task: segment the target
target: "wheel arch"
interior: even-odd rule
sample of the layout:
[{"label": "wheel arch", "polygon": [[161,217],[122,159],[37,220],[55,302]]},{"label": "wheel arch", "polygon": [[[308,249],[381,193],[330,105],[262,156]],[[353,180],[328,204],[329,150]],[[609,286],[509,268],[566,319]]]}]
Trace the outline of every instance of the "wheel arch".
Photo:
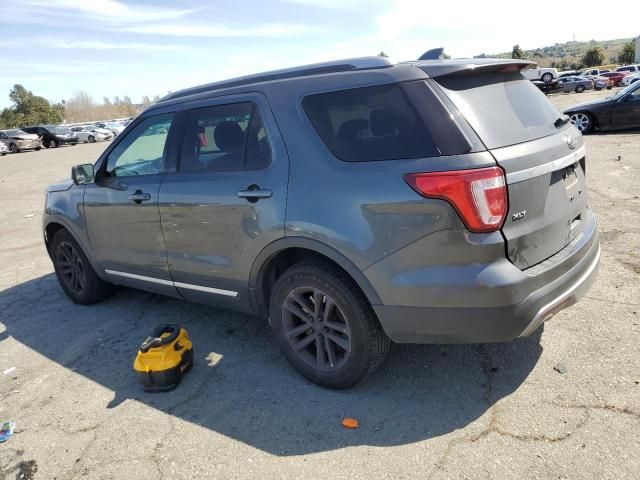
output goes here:
[{"label": "wheel arch", "polygon": [[105,279],[103,271],[96,261],[91,250],[85,241],[65,222],[57,217],[46,220],[43,226],[43,231],[45,246],[49,257],[52,258],[51,246],[51,242],[56,233],[61,230],[67,231],[81,247],[96,273],[100,278]]},{"label": "wheel arch", "polygon": [[263,249],[254,261],[249,280],[252,305],[256,313],[263,315],[268,315],[268,306],[271,289],[280,274],[290,266],[303,260],[314,259],[324,261],[345,272],[360,289],[371,304],[379,304],[381,300],[377,293],[360,269],[344,255],[333,248],[316,240],[300,237],[285,237],[270,244]]}]

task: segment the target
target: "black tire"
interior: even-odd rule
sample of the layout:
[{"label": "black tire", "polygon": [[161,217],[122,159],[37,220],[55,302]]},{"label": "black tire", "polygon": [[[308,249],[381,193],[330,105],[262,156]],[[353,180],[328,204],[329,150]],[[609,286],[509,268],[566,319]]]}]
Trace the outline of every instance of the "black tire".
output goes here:
[{"label": "black tire", "polygon": [[[273,289],[270,302],[270,322],[277,342],[291,365],[310,381],[327,388],[340,389],[351,387],[370,375],[382,364],[388,353],[391,342],[384,332],[369,302],[354,282],[342,271],[325,263],[315,261],[299,263],[287,269],[277,281]],[[321,305],[316,311],[321,311],[319,319],[313,320],[314,314],[303,308],[299,311],[306,314],[307,320],[293,324],[292,320],[301,319],[286,308],[284,303],[306,289],[313,289],[314,293],[305,299],[305,304],[310,306]],[[293,345],[313,337],[313,341],[296,350]],[[326,305],[328,312],[325,325],[321,316]],[[320,302],[313,301],[316,292],[321,292]],[[301,327],[305,330],[296,335],[292,335],[293,330]],[[321,356],[324,369],[317,366]],[[317,345],[322,345],[322,353],[318,354]],[[333,308],[328,307],[330,300],[333,304]],[[338,337],[339,342],[329,341]],[[345,327],[338,330],[336,324]],[[295,303],[296,308],[302,303]]]},{"label": "black tire", "polygon": [[91,143],[95,143],[95,141],[96,141],[94,136],[92,135],[91,134],[88,138],[88,142]]},{"label": "black tire", "polygon": [[575,92],[578,93],[582,93],[586,90],[585,89],[584,85],[577,85],[575,88]]},{"label": "black tire", "polygon": [[36,146],[35,151],[40,151],[41,149],[41,147],[37,147]]},{"label": "black tire", "polygon": [[541,78],[542,81],[546,83],[550,83],[553,79],[553,75],[551,73],[547,72],[548,73],[543,74]]},{"label": "black tire", "polygon": [[56,233],[51,243],[51,254],[57,278],[63,290],[73,302],[85,305],[96,303],[110,296],[113,291],[113,285],[106,282],[99,278],[79,245],[75,240],[66,230],[62,229]]},{"label": "black tire", "polygon": [[53,140],[49,140],[48,145],[49,148],[58,148],[59,146],[59,142],[56,142],[58,141],[51,139]]},{"label": "black tire", "polygon": [[10,143],[9,146],[9,151],[12,153],[19,153],[20,150],[19,150],[18,146],[14,143]]}]

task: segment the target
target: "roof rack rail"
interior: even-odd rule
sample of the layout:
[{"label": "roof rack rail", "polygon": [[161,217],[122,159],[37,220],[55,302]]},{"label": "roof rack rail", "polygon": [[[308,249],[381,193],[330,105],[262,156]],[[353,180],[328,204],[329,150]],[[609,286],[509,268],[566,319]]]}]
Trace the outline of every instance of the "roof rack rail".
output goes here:
[{"label": "roof rack rail", "polygon": [[163,102],[212,90],[242,86],[256,83],[330,73],[334,73],[355,70],[382,68],[388,67],[393,65],[387,58],[378,56],[373,57],[364,57],[333,61],[313,64],[249,75],[207,84],[186,89],[171,93],[160,99],[159,102]]}]

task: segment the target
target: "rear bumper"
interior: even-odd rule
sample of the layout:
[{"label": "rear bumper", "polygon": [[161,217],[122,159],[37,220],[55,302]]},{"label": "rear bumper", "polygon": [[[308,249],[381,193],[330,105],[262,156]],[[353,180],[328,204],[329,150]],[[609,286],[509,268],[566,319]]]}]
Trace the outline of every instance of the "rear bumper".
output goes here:
[{"label": "rear bumper", "polygon": [[[513,298],[513,302],[495,302],[491,305],[482,304],[474,295],[456,295],[455,302],[448,298],[446,306],[418,306],[372,305],[387,335],[394,341],[400,343],[482,343],[507,341],[532,334],[539,326],[559,311],[577,302],[588,290],[596,278],[600,256],[600,244],[594,220],[593,230],[569,253],[562,251],[557,254],[559,258],[556,264],[545,270],[544,265],[532,268],[529,274],[513,283],[503,282],[484,291],[486,297],[497,295],[502,299]],[[499,263],[505,278],[514,278],[508,265]],[[448,295],[441,288],[443,298]],[[524,300],[520,299],[524,292]]]}]

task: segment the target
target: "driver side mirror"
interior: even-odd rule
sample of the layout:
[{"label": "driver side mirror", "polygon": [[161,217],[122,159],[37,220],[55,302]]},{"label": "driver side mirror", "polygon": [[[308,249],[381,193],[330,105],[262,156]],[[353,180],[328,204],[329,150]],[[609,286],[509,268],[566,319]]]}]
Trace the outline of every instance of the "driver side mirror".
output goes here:
[{"label": "driver side mirror", "polygon": [[72,166],[72,179],[76,185],[84,185],[93,183],[95,178],[94,168],[93,164],[81,164],[83,165]]}]

